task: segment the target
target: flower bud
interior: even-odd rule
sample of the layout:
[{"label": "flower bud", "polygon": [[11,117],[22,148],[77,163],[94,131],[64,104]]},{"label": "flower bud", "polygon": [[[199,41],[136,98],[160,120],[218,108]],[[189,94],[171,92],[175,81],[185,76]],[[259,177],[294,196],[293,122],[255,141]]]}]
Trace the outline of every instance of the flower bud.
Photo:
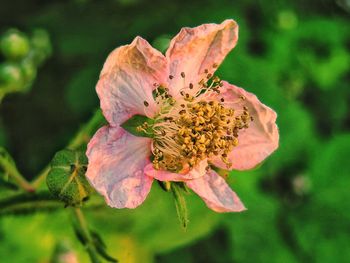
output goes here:
[{"label": "flower bud", "polygon": [[85,177],[85,175],[87,164],[87,159],[84,153],[77,151],[67,150],[63,150],[56,153],[51,163],[51,169],[47,177],[47,185],[52,194],[67,204],[72,206],[81,204],[89,195],[93,191]]},{"label": "flower bud", "polygon": [[15,60],[20,59],[24,57],[28,54],[30,47],[29,41],[28,39],[24,34],[19,31],[15,29],[10,29],[1,37],[0,42],[0,48],[2,53],[6,58]]},{"label": "flower bud", "polygon": [[22,78],[21,69],[19,65],[14,63],[2,63],[4,64],[0,64],[0,86],[5,85],[10,85],[15,84],[16,86],[18,82],[21,81]]},{"label": "flower bud", "polygon": [[25,59],[21,62],[20,66],[23,76],[25,80],[25,81],[30,82],[34,80],[36,76],[37,72],[37,70],[34,64],[29,59]]},{"label": "flower bud", "polygon": [[36,65],[39,65],[43,63],[47,57],[51,55],[52,49],[51,42],[48,34],[45,30],[39,29],[33,30],[33,34],[31,39],[31,43],[33,48],[33,52],[30,53],[30,55]]}]

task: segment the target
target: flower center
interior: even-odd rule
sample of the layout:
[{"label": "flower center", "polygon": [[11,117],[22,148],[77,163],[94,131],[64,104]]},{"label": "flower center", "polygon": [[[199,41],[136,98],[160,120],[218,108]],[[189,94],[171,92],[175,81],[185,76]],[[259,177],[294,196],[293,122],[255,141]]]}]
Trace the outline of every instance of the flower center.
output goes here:
[{"label": "flower center", "polygon": [[[225,106],[223,97],[219,101],[211,99],[214,92],[220,94],[220,87],[223,85],[218,77],[214,77],[208,73],[207,78],[198,83],[199,87],[196,94],[190,95],[189,91],[193,89],[193,84],[189,83],[188,86],[180,91],[181,97],[176,100],[169,94],[167,89],[159,87],[155,90],[155,99],[156,103],[161,105],[161,110],[155,118],[155,122],[152,126],[154,137],[152,145],[153,161],[154,168],[174,172],[179,172],[190,169],[206,158],[219,156],[229,169],[232,165],[227,157],[234,147],[238,145],[238,134],[241,129],[248,128],[249,122],[253,120],[247,108],[239,109],[235,109]],[[181,77],[185,79],[185,74],[181,72]],[[242,97],[240,101],[246,99]]]}]

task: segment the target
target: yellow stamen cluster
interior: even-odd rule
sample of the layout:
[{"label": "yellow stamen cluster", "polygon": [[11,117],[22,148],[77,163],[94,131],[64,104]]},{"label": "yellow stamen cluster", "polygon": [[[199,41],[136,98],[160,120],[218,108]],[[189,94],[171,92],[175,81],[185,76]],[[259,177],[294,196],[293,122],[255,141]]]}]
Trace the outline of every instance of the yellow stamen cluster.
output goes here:
[{"label": "yellow stamen cluster", "polygon": [[[193,94],[189,91],[193,89],[194,84],[190,83],[180,92],[182,97],[176,100],[169,94],[167,89],[156,88],[155,99],[156,103],[161,104],[161,110],[155,119],[155,123],[151,127],[154,134],[154,138],[152,146],[153,158],[153,164],[156,169],[167,170],[173,172],[179,172],[185,168],[191,168],[197,165],[201,161],[209,157],[219,156],[229,169],[232,165],[228,158],[228,155],[234,147],[238,145],[238,134],[241,129],[248,128],[249,124],[252,119],[247,108],[237,109],[225,106],[224,97],[218,101],[214,101],[209,99],[203,99],[212,92],[220,93],[220,88],[223,84],[218,77],[212,75],[206,69],[206,79],[202,80],[198,83],[197,93]],[[182,72],[180,76],[185,80],[185,74]],[[175,77],[169,76],[170,80]],[[240,101],[246,99],[242,97]]]},{"label": "yellow stamen cluster", "polygon": [[[222,103],[215,101],[199,101],[197,102],[182,104],[182,109],[178,111],[178,118],[174,119],[168,119],[162,123],[162,134],[156,136],[154,143],[154,157],[153,164],[156,169],[163,169],[171,171],[179,171],[186,166],[192,167],[198,164],[201,160],[215,156],[220,156],[222,161],[226,164],[229,169],[232,165],[227,157],[234,147],[238,145],[238,131],[247,127],[250,119],[249,112],[244,109],[242,114],[235,116],[234,110],[229,108],[224,107]],[[171,127],[169,130],[167,126]]]}]

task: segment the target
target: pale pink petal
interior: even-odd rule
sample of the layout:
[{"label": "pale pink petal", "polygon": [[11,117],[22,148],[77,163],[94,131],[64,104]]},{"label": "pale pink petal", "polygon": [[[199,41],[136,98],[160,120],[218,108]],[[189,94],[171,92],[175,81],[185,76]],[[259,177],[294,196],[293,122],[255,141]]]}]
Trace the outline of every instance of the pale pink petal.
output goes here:
[{"label": "pale pink petal", "polygon": [[105,197],[106,201],[111,207],[120,208],[134,208],[138,206],[144,201],[150,190],[154,178],[144,175],[143,170],[145,166],[149,163],[151,139],[142,137],[136,137],[130,134],[119,127],[114,128],[105,126],[98,130],[88,145],[87,154],[89,161],[88,169],[86,173],[87,178],[93,187],[101,194]]},{"label": "pale pink petal", "polygon": [[[121,46],[113,51],[108,57],[101,72],[99,80],[96,89],[100,100],[101,108],[107,120],[111,126],[118,126],[133,115],[138,114],[145,115],[149,117],[153,116],[157,109],[152,95],[152,91],[155,83],[165,83],[167,74],[167,63],[165,58],[160,52],[156,50],[145,40],[138,36],[130,45]],[[148,102],[149,106],[145,108],[144,101]]]},{"label": "pale pink petal", "polygon": [[[229,155],[228,158],[232,163],[232,168],[238,170],[244,170],[253,168],[261,162],[277,149],[279,142],[279,132],[276,123],[277,114],[272,109],[261,103],[255,95],[246,91],[241,88],[237,87],[226,82],[223,82],[224,84],[218,99],[222,97],[225,99],[225,105],[240,110],[245,106],[247,107],[249,112],[254,119],[249,125],[249,128],[241,130],[238,137],[238,144]],[[218,157],[211,160],[214,165],[224,169],[227,169],[226,165]],[[239,98],[245,96],[245,101]]]},{"label": "pale pink petal", "polygon": [[188,172],[186,173],[173,173],[168,171],[162,170],[158,170],[154,169],[153,164],[149,164],[145,167],[144,172],[147,175],[160,181],[185,181],[201,177],[202,176],[206,173],[206,169],[208,165],[207,160],[203,160],[195,167]]},{"label": "pale pink petal", "polygon": [[[195,92],[198,82],[208,74],[204,72],[207,68],[211,74],[215,71],[213,64],[220,64],[232,48],[236,45],[238,38],[238,24],[233,20],[226,20],[220,24],[206,24],[193,28],[182,28],[178,35],[173,38],[167,51],[166,56],[168,60],[170,73],[173,77],[173,79],[169,79],[169,87],[170,91],[174,96],[178,96],[179,90],[183,88],[184,84],[188,87],[189,83],[194,84],[193,92]],[[185,72],[185,81],[181,76],[181,72]]]},{"label": "pale pink petal", "polygon": [[186,182],[186,185],[202,198],[208,207],[217,212],[238,212],[242,211],[246,209],[235,192],[233,192],[229,186],[222,177],[218,175],[215,171],[211,170],[203,176],[197,179],[191,180]]}]

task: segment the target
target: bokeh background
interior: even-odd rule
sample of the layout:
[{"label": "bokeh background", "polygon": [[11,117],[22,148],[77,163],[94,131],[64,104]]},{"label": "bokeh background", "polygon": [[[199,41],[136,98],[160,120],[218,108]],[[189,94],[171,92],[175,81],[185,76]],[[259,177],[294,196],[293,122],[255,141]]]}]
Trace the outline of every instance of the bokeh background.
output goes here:
[{"label": "bokeh background", "polygon": [[[279,149],[258,168],[252,171],[231,173],[228,180],[249,210],[243,213],[217,214],[207,209],[202,201],[194,194],[186,196],[191,220],[186,232],[180,227],[171,194],[163,191],[154,183],[150,196],[142,206],[134,210],[115,210],[104,207],[85,211],[91,228],[100,233],[107,245],[108,252],[123,262],[189,263],[214,262],[350,262],[350,161],[350,3],[346,0],[245,1],[209,0],[174,1],[156,0],[75,0],[55,1],[33,0],[2,0],[0,6],[0,37],[13,27],[21,31],[42,54],[37,61],[29,66],[27,78],[4,69],[8,62],[5,56],[1,57],[0,84],[19,86],[22,92],[7,94],[0,104],[0,145],[5,147],[14,158],[20,171],[29,179],[33,178],[91,117],[100,104],[94,90],[99,73],[109,52],[119,45],[128,44],[139,34],[160,50],[165,50],[169,39],[184,26],[191,26],[233,18],[240,24],[239,43],[219,68],[218,76],[253,93],[277,112],[281,139]],[[21,214],[16,216],[10,213],[0,216],[0,262],[90,262],[81,244],[76,240],[67,208],[56,211]],[[9,192],[0,187],[0,197],[9,196]],[[24,68],[17,61],[10,65]]]}]

